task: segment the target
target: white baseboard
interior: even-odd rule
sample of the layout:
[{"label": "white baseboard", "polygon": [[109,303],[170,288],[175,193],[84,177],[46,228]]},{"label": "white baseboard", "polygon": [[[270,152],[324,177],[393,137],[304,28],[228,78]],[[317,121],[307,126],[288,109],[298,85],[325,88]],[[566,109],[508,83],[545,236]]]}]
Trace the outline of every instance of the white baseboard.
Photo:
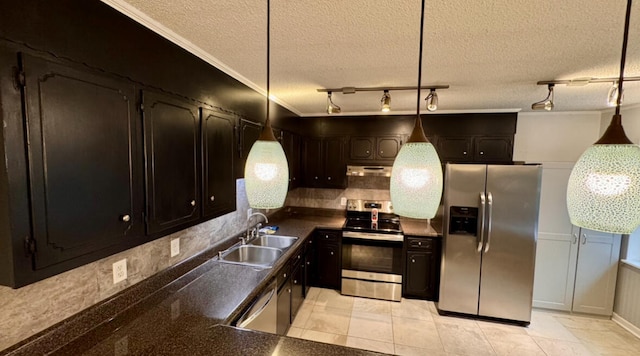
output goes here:
[{"label": "white baseboard", "polygon": [[640,338],[640,328],[623,318],[619,315],[614,312],[612,316],[611,320],[615,322],[638,338]]}]

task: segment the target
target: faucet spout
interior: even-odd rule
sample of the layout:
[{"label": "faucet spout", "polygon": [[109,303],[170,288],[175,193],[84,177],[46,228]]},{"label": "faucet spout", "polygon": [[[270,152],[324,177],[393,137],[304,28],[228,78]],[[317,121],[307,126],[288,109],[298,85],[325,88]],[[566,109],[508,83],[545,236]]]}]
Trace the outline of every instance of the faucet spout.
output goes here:
[{"label": "faucet spout", "polygon": [[265,224],[268,223],[268,218],[262,213],[258,212],[254,212],[254,213],[248,216],[247,219],[247,228],[245,237],[241,238],[244,244],[248,243],[250,240],[259,235],[258,230],[261,225],[258,220],[255,224],[251,225],[251,222],[252,218],[256,216],[261,217],[264,219]]}]

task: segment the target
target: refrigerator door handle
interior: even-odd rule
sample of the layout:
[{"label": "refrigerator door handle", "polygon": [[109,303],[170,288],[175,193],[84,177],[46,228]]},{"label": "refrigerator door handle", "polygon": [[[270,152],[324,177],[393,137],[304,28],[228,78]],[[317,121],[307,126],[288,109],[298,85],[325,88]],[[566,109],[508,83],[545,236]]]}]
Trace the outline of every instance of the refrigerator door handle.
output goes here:
[{"label": "refrigerator door handle", "polygon": [[485,253],[489,252],[492,229],[492,217],[493,201],[492,194],[490,191],[487,195],[488,214],[487,223],[487,239],[486,243],[484,247],[484,253]]},{"label": "refrigerator door handle", "polygon": [[480,222],[480,236],[479,234],[480,239],[478,241],[477,251],[479,254],[482,250],[482,246],[484,242],[485,224],[486,218],[485,220],[486,208],[486,199],[485,192],[480,192],[480,207],[481,211]]}]

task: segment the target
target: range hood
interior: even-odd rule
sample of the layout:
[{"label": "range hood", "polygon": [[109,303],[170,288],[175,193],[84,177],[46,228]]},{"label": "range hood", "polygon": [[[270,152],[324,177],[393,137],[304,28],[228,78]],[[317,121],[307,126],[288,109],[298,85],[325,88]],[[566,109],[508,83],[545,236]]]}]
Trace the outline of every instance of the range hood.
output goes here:
[{"label": "range hood", "polygon": [[346,175],[349,176],[373,176],[390,177],[392,168],[391,166],[358,166],[348,165]]}]

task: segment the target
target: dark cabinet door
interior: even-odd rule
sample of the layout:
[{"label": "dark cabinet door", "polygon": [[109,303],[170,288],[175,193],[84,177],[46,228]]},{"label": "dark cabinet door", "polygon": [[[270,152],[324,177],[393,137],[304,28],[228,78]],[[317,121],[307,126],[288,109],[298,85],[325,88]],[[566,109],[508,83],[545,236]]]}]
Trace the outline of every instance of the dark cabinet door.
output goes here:
[{"label": "dark cabinet door", "polygon": [[246,160],[251,148],[255,142],[259,137],[262,130],[262,125],[254,122],[242,119],[240,121],[240,137],[241,145],[240,158]]},{"label": "dark cabinet door", "polygon": [[287,272],[284,272],[285,277],[284,282],[281,283],[279,282],[280,287],[279,288],[277,298],[277,320],[276,333],[279,335],[286,335],[291,322],[291,296],[292,298],[291,280],[290,276],[288,276]]},{"label": "dark cabinet door", "polygon": [[143,91],[147,178],[147,189],[148,233],[152,234],[192,222],[199,218],[200,204],[200,152],[199,137],[200,120],[198,107],[183,99],[159,93]]},{"label": "dark cabinet door", "polygon": [[292,290],[291,295],[291,316],[290,321],[293,322],[298,311],[304,301],[305,294],[304,293],[304,285],[303,281],[304,277],[304,268],[305,270],[303,263],[304,261],[302,253],[296,258],[300,258],[294,262],[294,266],[292,268],[292,275],[291,286]]},{"label": "dark cabinet door", "polygon": [[472,148],[472,137],[438,137],[436,148],[442,162],[443,161],[448,161],[461,162],[470,161],[473,159]]},{"label": "dark cabinet door", "polygon": [[236,210],[236,195],[234,173],[234,131],[235,123],[233,118],[207,109],[202,109],[202,143],[203,165],[203,216],[209,218],[216,217]]},{"label": "dark cabinet door", "polygon": [[322,187],[331,188],[345,188],[347,183],[346,174],[346,167],[344,155],[344,141],[340,136],[335,138],[326,138],[323,142],[323,151],[322,158],[324,162],[324,182],[322,182]]},{"label": "dark cabinet door", "polygon": [[328,243],[321,243],[317,240],[318,244],[316,246],[316,258],[317,280],[318,286],[333,289],[340,289],[340,274],[341,270],[340,247],[338,244]]},{"label": "dark cabinet door", "polygon": [[33,234],[36,244],[35,268],[39,269],[101,250],[119,244],[131,244],[130,240],[143,234],[142,205],[143,201],[139,142],[140,130],[135,107],[135,90],[132,85],[122,81],[29,56],[22,55],[22,65],[26,76],[25,101],[32,208]]},{"label": "dark cabinet door", "polygon": [[304,280],[305,284],[305,296],[308,294],[310,287],[318,285],[317,278],[317,273],[316,252],[315,245],[314,236],[311,236],[307,241],[305,257],[306,268],[305,269],[305,276]]},{"label": "dark cabinet door", "polygon": [[322,161],[322,140],[315,138],[306,138],[304,141],[303,154],[304,160],[303,158],[304,182],[305,186],[310,187],[321,187],[324,179]]},{"label": "dark cabinet door", "polygon": [[426,296],[431,294],[431,270],[433,263],[433,252],[417,251],[408,251],[407,256],[406,267],[407,271],[406,294],[417,296]]},{"label": "dark cabinet door", "polygon": [[513,144],[511,137],[475,137],[475,160],[481,162],[493,162],[497,163],[504,162],[511,162],[513,150],[512,148]]},{"label": "dark cabinet door", "polygon": [[373,159],[374,155],[374,144],[375,142],[373,137],[352,137],[350,140],[350,151],[349,156],[350,160],[368,160]]},{"label": "dark cabinet door", "polygon": [[282,143],[285,154],[287,158],[289,169],[289,190],[297,188],[300,184],[300,160],[301,140],[300,136],[291,132],[287,131],[282,131]]},{"label": "dark cabinet door", "polygon": [[377,143],[376,158],[384,160],[393,160],[397,155],[400,149],[401,145],[401,139],[398,137],[377,137]]}]

